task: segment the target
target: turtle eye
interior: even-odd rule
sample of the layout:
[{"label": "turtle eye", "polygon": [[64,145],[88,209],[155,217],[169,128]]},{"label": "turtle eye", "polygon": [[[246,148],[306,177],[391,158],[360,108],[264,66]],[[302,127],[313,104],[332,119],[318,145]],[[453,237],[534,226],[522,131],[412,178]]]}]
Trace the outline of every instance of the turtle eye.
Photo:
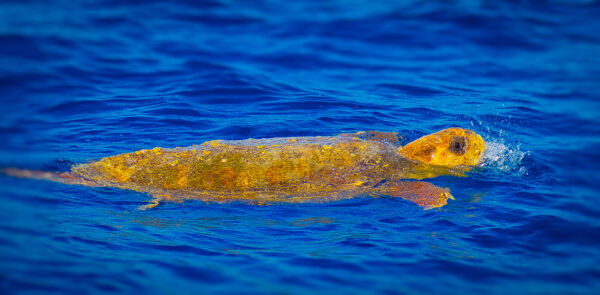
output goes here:
[{"label": "turtle eye", "polygon": [[449,149],[452,153],[460,155],[466,153],[466,141],[464,137],[458,136],[456,136],[451,139]]}]

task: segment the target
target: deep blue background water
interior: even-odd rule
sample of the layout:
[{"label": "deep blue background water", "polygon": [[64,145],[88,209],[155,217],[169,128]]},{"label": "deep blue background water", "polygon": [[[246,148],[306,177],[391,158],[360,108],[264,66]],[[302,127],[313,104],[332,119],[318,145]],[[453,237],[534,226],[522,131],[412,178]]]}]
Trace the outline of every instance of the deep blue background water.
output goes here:
[{"label": "deep blue background water", "polygon": [[533,294],[598,294],[600,288],[600,131],[600,4],[592,1],[328,1],[218,1],[151,4],[141,1],[0,1],[0,166],[64,171],[72,164],[145,148],[187,146],[212,139],[239,139],[281,136],[328,135],[361,130],[398,131],[409,140],[451,126],[467,127],[483,135],[490,144],[484,167],[465,178],[441,177],[430,181],[449,188],[457,199],[441,209],[425,211],[408,202],[390,198],[360,198],[333,203],[260,206],[190,202],[163,205],[147,212],[135,210],[150,198],[143,194],[115,189],[73,186],[0,176],[0,294],[54,293],[227,294],[309,294],[315,289],[332,294],[522,293]]}]

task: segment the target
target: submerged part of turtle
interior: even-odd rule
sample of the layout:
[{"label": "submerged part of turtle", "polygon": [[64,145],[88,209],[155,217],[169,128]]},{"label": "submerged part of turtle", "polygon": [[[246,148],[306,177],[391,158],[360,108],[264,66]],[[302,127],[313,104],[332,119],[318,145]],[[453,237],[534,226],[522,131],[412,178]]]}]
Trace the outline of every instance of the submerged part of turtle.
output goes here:
[{"label": "submerged part of turtle", "polygon": [[58,173],[23,170],[11,168],[3,170],[9,175],[58,181],[64,183],[92,186],[115,187],[148,193],[154,196],[154,200],[140,209],[155,207],[160,201],[179,201],[190,199],[219,202],[237,200],[244,200],[259,204],[282,202],[332,201],[360,195],[386,195],[410,200],[428,209],[443,206],[451,196],[449,191],[426,182],[412,181],[444,175],[462,176],[469,168],[479,163],[486,144],[480,136],[469,130],[458,128],[449,128],[420,138],[402,147],[397,145],[398,139],[397,134],[370,131],[339,135],[334,137],[309,137],[254,139],[235,141],[214,140],[190,147],[169,149],[157,148],[107,157],[94,162],[73,166],[70,172]]}]

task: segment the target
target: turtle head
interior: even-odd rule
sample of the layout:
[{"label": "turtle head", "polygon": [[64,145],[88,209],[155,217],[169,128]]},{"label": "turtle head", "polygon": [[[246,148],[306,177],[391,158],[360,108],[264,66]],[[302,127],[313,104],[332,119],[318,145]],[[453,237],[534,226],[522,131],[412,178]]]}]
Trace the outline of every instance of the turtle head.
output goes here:
[{"label": "turtle head", "polygon": [[408,159],[426,163],[432,165],[448,167],[469,166],[474,166],[480,163],[486,145],[481,136],[470,130],[455,127],[442,130],[422,137],[409,143],[398,150],[400,155]]}]

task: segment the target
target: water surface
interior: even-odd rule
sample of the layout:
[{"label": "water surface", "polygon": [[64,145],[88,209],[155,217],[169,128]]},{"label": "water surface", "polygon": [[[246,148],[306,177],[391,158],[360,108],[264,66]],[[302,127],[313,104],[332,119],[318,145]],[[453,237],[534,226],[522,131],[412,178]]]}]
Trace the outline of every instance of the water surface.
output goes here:
[{"label": "water surface", "polygon": [[600,5],[593,1],[397,1],[238,1],[185,1],[157,4],[142,1],[2,1],[0,9],[0,166],[63,171],[73,164],[145,148],[188,146],[208,140],[328,135],[364,130],[397,131],[408,141],[450,126],[469,128],[483,135],[490,145],[484,166],[466,178],[438,177],[430,182],[451,189],[456,200],[439,209],[425,211],[410,202],[389,198],[359,198],[332,203],[255,206],[243,204],[169,203],[144,212],[135,209],[150,199],[146,194],[109,188],[91,188],[0,176],[0,294],[90,294],[105,293],[184,294],[311,294],[317,289],[332,294],[457,294],[596,294],[600,289],[600,211],[599,206],[600,118]]}]

